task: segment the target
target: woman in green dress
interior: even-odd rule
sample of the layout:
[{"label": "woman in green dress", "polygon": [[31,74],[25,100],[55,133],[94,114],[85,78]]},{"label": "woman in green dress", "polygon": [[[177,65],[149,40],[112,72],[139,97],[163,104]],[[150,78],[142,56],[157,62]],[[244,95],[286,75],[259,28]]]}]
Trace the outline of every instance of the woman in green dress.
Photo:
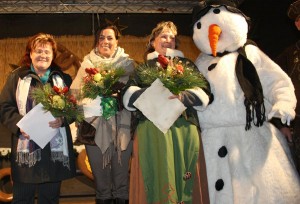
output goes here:
[{"label": "woman in green dress", "polygon": [[[206,107],[209,102],[209,89],[195,87],[181,92],[177,95],[173,95],[169,100],[180,100],[186,108],[184,112],[174,123],[165,134],[158,128],[136,108],[133,104],[149,85],[145,85],[138,76],[138,71],[136,71],[129,83],[123,98],[124,107],[131,111],[136,111],[137,125],[136,124],[130,179],[130,203],[209,203],[205,165],[201,141],[199,125],[197,119],[196,109]],[[176,50],[177,46],[176,34],[177,36],[177,29],[173,22],[160,22],[153,30],[151,34],[145,55],[146,65],[155,67],[160,58],[169,60],[178,59],[183,64],[189,64],[193,69],[197,69],[191,61],[183,57],[183,52]]]}]

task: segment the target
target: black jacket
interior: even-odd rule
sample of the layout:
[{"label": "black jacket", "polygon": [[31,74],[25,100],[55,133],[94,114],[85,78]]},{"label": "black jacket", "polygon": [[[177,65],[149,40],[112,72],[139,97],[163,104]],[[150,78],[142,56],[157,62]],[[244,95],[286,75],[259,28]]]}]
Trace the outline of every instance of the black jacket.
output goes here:
[{"label": "black jacket", "polygon": [[[18,138],[20,131],[16,124],[22,117],[18,110],[16,99],[16,91],[19,79],[29,75],[32,77],[31,86],[33,87],[42,83],[37,75],[30,70],[30,68],[24,67],[20,67],[12,72],[8,77],[0,96],[0,122],[4,124],[12,133],[11,163],[12,173],[12,178],[14,182],[32,183],[55,182],[74,177],[76,172],[72,138],[69,125],[65,120],[64,125],[66,128],[69,153],[69,160],[70,168],[65,167],[60,161],[53,162],[51,159],[51,155],[50,144],[47,144],[41,152],[41,161],[38,161],[33,167],[23,166],[19,166],[16,161],[16,153]],[[66,85],[70,87],[72,80],[70,76],[64,73],[57,67],[52,67],[48,82],[52,84],[52,77],[58,74],[63,80]]]}]

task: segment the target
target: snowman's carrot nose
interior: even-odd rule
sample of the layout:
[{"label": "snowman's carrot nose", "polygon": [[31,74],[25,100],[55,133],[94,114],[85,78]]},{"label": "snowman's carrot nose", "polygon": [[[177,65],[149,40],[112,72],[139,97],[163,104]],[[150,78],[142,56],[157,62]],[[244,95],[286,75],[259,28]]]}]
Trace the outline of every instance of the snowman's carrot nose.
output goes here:
[{"label": "snowman's carrot nose", "polygon": [[217,45],[219,38],[220,35],[222,31],[220,27],[218,25],[214,24],[213,24],[209,26],[209,32],[208,36],[209,40],[212,53],[213,56],[216,57],[217,51]]}]

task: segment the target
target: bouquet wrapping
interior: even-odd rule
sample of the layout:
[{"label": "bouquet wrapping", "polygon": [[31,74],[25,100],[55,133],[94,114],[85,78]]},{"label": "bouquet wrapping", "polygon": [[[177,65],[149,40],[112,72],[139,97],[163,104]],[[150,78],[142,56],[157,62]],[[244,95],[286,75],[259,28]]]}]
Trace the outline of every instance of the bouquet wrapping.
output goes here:
[{"label": "bouquet wrapping", "polygon": [[96,99],[97,95],[101,97],[101,103],[100,105],[102,109],[102,116],[107,120],[118,112],[118,104],[117,100],[114,96],[117,87],[119,82],[118,82],[121,77],[125,74],[125,70],[122,68],[115,68],[107,66],[102,68],[86,68],[85,71],[87,75],[83,78],[82,98]]},{"label": "bouquet wrapping", "polygon": [[176,95],[185,90],[197,87],[203,88],[207,88],[208,84],[205,78],[199,71],[194,68],[195,65],[189,61],[183,62],[180,58],[176,57],[172,59],[170,59],[162,55],[158,55],[158,61],[155,66],[151,66],[146,63],[139,65],[136,70],[136,79],[137,83],[144,87],[148,87],[158,78],[164,85],[167,88],[174,94]]},{"label": "bouquet wrapping", "polygon": [[68,122],[70,123],[74,121],[80,122],[83,120],[83,116],[82,112],[77,104],[77,101],[75,97],[69,91],[68,87],[60,88],[56,86],[50,87],[52,86],[48,83],[44,85],[37,87],[34,88],[31,93],[31,97],[37,102],[35,103],[41,103],[46,111],[50,111],[53,116],[56,117],[65,117]]}]

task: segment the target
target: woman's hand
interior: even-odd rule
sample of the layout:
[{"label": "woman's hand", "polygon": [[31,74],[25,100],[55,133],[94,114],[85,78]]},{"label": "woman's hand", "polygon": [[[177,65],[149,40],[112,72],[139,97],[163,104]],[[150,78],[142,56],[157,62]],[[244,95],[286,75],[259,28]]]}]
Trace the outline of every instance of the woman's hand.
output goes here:
[{"label": "woman's hand", "polygon": [[289,127],[283,127],[281,128],[280,129],[281,133],[285,136],[288,141],[289,142],[291,142],[289,143],[293,142],[292,133]]},{"label": "woman's hand", "polygon": [[179,95],[175,95],[169,96],[169,99],[176,99],[177,98],[180,102],[182,98],[181,94],[177,94]]},{"label": "woman's hand", "polygon": [[61,117],[56,118],[54,121],[50,121],[49,123],[49,127],[56,128],[58,128],[62,126],[63,122],[63,118]]},{"label": "woman's hand", "polygon": [[176,98],[181,102],[185,105],[183,106],[189,107],[196,106],[200,106],[202,105],[202,101],[200,99],[195,93],[188,91],[183,91],[181,92],[177,95],[173,95],[168,98],[171,99],[176,99]]},{"label": "woman's hand", "polygon": [[30,136],[21,129],[20,130],[20,131],[24,138],[29,139],[30,139]]}]

